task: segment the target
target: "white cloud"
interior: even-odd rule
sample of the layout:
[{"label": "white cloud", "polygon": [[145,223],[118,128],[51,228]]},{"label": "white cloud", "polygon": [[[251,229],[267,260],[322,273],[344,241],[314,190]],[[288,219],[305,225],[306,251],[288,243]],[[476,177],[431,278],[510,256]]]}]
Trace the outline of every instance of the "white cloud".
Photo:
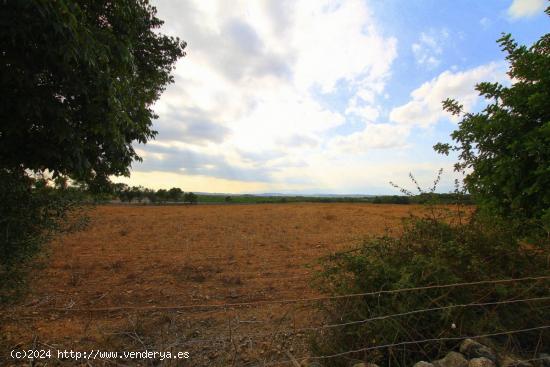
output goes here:
[{"label": "white cloud", "polygon": [[329,148],[332,150],[349,153],[364,153],[372,149],[383,149],[405,147],[407,143],[407,138],[410,131],[409,127],[403,125],[387,124],[378,124],[368,123],[362,131],[357,132],[344,136],[337,136],[329,142]]},{"label": "white cloud", "polygon": [[[359,117],[366,122],[367,121],[373,122],[377,120],[380,114],[379,108],[370,104],[363,103],[359,106],[359,101],[367,101],[368,97],[366,98],[365,98],[358,95],[350,100],[345,112],[346,115],[351,114],[355,115]],[[364,95],[365,91],[362,91],[361,95]]]},{"label": "white cloud", "polygon": [[492,20],[486,17],[482,17],[479,22],[481,26],[483,29],[487,29],[491,26],[492,22]]},{"label": "white cloud", "polygon": [[506,76],[503,63],[491,63],[461,72],[457,72],[445,71],[435,78],[423,84],[411,93],[411,100],[407,103],[392,110],[390,114],[390,120],[399,124],[412,125],[416,125],[422,127],[428,127],[435,124],[440,119],[448,114],[442,110],[442,101],[448,98],[453,98],[458,100],[464,107],[466,111],[471,110],[479,99],[478,93],[474,88],[477,83],[485,81],[493,82],[506,80]]},{"label": "white cloud", "polygon": [[440,58],[443,51],[443,46],[447,41],[449,34],[447,30],[444,29],[438,32],[432,30],[428,33],[422,32],[418,41],[412,44],[411,48],[415,57],[417,64],[429,68],[437,67],[441,62]]},{"label": "white cloud", "polygon": [[544,11],[545,7],[548,6],[547,2],[544,0],[513,0],[512,4],[508,9],[508,14],[512,19],[516,19],[524,17],[529,17],[541,12]]},{"label": "white cloud", "polygon": [[294,14],[295,23],[289,45],[296,51],[296,63],[293,69],[297,85],[306,89],[314,85],[319,85],[323,92],[332,92],[337,82],[342,80],[356,84],[379,82],[385,78],[390,69],[391,63],[396,56],[396,40],[392,38],[384,38],[378,32],[374,24],[371,14],[363,1],[354,0],[337,2],[319,1],[302,1],[297,3]]},{"label": "white cloud", "polygon": [[297,134],[315,134],[336,127],[345,121],[342,115],[324,108],[310,96],[301,94],[293,88],[283,86],[264,91],[254,101],[254,107],[245,115],[233,122],[230,126],[234,132],[228,144],[247,150],[276,149],[279,145],[279,141]]}]

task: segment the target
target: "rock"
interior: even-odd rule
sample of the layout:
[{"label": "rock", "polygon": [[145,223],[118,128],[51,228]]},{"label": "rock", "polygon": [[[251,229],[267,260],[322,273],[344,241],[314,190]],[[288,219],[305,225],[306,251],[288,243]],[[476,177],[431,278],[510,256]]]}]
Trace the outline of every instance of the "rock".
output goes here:
[{"label": "rock", "polygon": [[468,367],[495,367],[495,363],[490,359],[485,357],[480,357],[469,360],[468,364]]},{"label": "rock", "polygon": [[483,357],[489,359],[494,363],[496,363],[497,359],[496,353],[490,348],[478,342],[471,339],[465,339],[460,346],[460,352],[469,358],[479,358]]},{"label": "rock", "polygon": [[434,367],[468,367],[468,362],[462,354],[455,352],[450,352],[442,359],[440,359],[433,362]]},{"label": "rock", "polygon": [[502,360],[500,364],[501,367],[532,367],[532,364],[528,362],[523,362],[522,360],[510,357],[511,356],[505,356]]},{"label": "rock", "polygon": [[435,366],[431,363],[424,361],[420,361],[416,363],[412,366],[415,367],[433,367]]}]

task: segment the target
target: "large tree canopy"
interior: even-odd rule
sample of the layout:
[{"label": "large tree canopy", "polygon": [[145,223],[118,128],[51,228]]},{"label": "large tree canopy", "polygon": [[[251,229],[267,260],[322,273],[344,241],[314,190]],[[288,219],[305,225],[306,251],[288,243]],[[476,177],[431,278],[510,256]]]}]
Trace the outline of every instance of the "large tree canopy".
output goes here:
[{"label": "large tree canopy", "polygon": [[463,113],[462,106],[455,100],[445,100],[444,108],[454,114],[464,115],[458,129],[451,134],[457,145],[438,144],[434,147],[438,152],[447,153],[452,149],[459,151],[459,161],[456,168],[467,173],[465,181],[466,187],[479,201],[482,206],[504,216],[522,221],[529,220],[550,219],[550,40],[550,34],[543,35],[532,47],[519,46],[508,33],[498,41],[505,52],[510,65],[508,74],[512,82],[509,87],[498,83],[481,83],[475,88],[490,102],[484,110],[478,113]]},{"label": "large tree canopy", "polygon": [[146,0],[64,0],[50,1],[28,0],[6,0],[0,6],[0,75],[3,92],[0,101],[0,168],[7,169],[47,170],[79,179],[91,180],[108,176],[127,174],[131,162],[139,158],[132,146],[133,141],[144,143],[157,133],[151,129],[152,121],[156,116],[150,107],[172,79],[170,74],[175,62],[184,55],[185,43],[176,38],[165,36],[157,31],[163,22],[155,17],[156,11]]}]

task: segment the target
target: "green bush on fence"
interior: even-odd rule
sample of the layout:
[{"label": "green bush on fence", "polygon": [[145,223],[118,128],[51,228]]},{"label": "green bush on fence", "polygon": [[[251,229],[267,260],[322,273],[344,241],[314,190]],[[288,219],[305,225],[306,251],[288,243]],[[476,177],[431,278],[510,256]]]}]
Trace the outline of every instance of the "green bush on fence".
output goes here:
[{"label": "green bush on fence", "polygon": [[[358,250],[334,255],[323,260],[324,269],[317,280],[318,286],[327,294],[348,294],[494,279],[515,278],[548,274],[547,250],[523,245],[513,234],[505,223],[480,217],[461,223],[450,223],[437,215],[409,219],[400,237],[382,237],[366,241]],[[413,340],[481,334],[539,326],[550,320],[550,309],[547,301],[464,308],[459,307],[407,315],[342,327],[330,328],[312,338],[312,345],[316,355],[328,355],[371,346]],[[420,291],[338,299],[321,305],[328,324],[337,324],[421,309],[472,303],[488,303],[506,300],[548,296],[549,281],[524,281],[520,282],[431,289]],[[434,359],[443,351],[456,346],[456,342],[444,344],[432,342],[351,354],[347,356],[360,360],[376,361],[384,365],[411,365],[417,361]],[[524,350],[535,350],[541,333],[527,333],[514,340]],[[344,359],[330,359],[325,361],[326,365],[345,366],[349,362]],[[542,340],[549,340],[547,331]]]}]

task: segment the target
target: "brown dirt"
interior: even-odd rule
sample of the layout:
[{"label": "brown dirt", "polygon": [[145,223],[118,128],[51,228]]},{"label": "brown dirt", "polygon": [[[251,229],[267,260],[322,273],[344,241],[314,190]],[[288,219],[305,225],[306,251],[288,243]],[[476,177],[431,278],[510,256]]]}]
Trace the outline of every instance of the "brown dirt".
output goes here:
[{"label": "brown dirt", "polygon": [[[419,208],[415,206],[359,204],[268,204],[264,205],[134,206],[99,206],[90,213],[90,223],[85,230],[63,236],[52,243],[50,257],[45,268],[39,271],[27,298],[17,305],[3,308],[1,330],[6,345],[27,347],[39,345],[55,349],[154,350],[190,351],[189,365],[255,365],[286,358],[287,351],[296,356],[307,355],[305,333],[292,333],[292,329],[321,324],[310,303],[267,304],[234,306],[158,309],[171,306],[224,304],[313,297],[319,294],[309,285],[317,260],[324,255],[355,246],[365,237],[399,230],[400,220]],[[83,362],[51,360],[50,364],[73,365]],[[160,365],[181,365],[172,361],[163,361]],[[93,361],[93,365],[110,364],[106,361]],[[140,366],[153,362],[139,361]],[[125,361],[125,365],[138,362]],[[115,309],[122,306],[132,309]]]}]

